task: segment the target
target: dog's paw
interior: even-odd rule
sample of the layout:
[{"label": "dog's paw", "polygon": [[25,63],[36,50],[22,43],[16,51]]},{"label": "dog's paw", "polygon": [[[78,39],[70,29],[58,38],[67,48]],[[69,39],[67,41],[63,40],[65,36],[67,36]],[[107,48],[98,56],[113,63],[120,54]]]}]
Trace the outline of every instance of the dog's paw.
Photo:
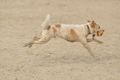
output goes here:
[{"label": "dog's paw", "polygon": [[100,41],[97,43],[101,44],[104,42]]},{"label": "dog's paw", "polygon": [[27,47],[28,45],[28,43],[27,43],[22,47]]},{"label": "dog's paw", "polygon": [[100,60],[98,57],[96,60]]},{"label": "dog's paw", "polygon": [[93,57],[97,60],[101,60],[97,57]]},{"label": "dog's paw", "polygon": [[26,43],[23,47],[25,47],[29,46],[29,48],[32,47],[33,44],[29,42],[30,43]]},{"label": "dog's paw", "polygon": [[33,44],[31,44],[30,43],[29,48],[31,48]]}]

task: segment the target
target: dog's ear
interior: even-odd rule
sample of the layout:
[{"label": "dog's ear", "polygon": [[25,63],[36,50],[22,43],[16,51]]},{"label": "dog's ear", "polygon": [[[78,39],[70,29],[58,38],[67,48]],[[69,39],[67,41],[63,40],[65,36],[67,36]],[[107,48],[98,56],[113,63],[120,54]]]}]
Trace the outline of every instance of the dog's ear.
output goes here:
[{"label": "dog's ear", "polygon": [[93,21],[87,20],[88,24],[89,23]]},{"label": "dog's ear", "polygon": [[90,23],[90,27],[93,28],[95,28],[95,24],[97,24],[93,21],[89,21],[88,19],[88,23]]},{"label": "dog's ear", "polygon": [[95,21],[92,21],[92,24],[95,25],[96,24]]}]

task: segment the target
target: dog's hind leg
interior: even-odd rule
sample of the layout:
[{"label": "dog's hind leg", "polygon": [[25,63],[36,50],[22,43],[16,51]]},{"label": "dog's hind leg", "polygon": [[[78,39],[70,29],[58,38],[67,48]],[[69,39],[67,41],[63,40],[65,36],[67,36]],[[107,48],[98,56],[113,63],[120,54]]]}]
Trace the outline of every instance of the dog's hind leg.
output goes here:
[{"label": "dog's hind leg", "polygon": [[29,47],[29,48],[32,47],[34,41],[36,41],[40,39],[41,38],[35,37],[31,40],[31,41],[25,44],[24,47],[30,46]]},{"label": "dog's hind leg", "polygon": [[52,38],[48,37],[41,37],[43,38],[34,37],[33,40],[25,44],[24,47],[30,46],[29,47],[29,48],[32,47],[33,44],[43,44],[47,42]]},{"label": "dog's hind leg", "polygon": [[41,39],[33,41],[33,44],[43,44],[49,41],[51,39],[49,38],[41,38]]}]

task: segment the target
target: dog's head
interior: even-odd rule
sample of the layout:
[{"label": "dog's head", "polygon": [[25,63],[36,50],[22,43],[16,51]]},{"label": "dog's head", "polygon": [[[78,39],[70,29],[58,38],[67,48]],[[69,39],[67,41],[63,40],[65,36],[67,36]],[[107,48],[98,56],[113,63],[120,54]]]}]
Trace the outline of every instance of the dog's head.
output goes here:
[{"label": "dog's head", "polygon": [[98,36],[102,36],[104,31],[104,29],[101,29],[99,25],[96,23],[94,22],[96,21],[90,21],[88,20],[89,25],[92,31],[92,33]]}]

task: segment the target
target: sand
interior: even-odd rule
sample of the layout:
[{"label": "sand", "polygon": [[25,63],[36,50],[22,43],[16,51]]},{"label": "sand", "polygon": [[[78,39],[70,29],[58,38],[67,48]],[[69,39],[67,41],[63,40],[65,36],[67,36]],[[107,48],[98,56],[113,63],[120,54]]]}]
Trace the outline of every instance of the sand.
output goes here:
[{"label": "sand", "polygon": [[[120,0],[0,0],[0,80],[120,80],[120,24]],[[23,47],[24,44],[32,39],[35,35],[39,37],[41,32],[42,27],[40,26],[44,20],[47,14],[51,14],[51,22],[50,24],[62,23],[69,24],[83,24],[87,23],[87,20],[93,20],[98,23],[100,24],[101,28],[102,28],[106,31],[102,37],[95,37],[98,39],[104,42],[102,43],[104,44],[99,44],[95,42],[88,43],[93,51],[94,51],[96,56],[100,58],[100,60],[95,60],[89,53],[82,45],[82,44],[77,42],[73,43],[71,43],[59,38],[51,39],[48,43],[40,45],[34,45],[30,48]]]}]

